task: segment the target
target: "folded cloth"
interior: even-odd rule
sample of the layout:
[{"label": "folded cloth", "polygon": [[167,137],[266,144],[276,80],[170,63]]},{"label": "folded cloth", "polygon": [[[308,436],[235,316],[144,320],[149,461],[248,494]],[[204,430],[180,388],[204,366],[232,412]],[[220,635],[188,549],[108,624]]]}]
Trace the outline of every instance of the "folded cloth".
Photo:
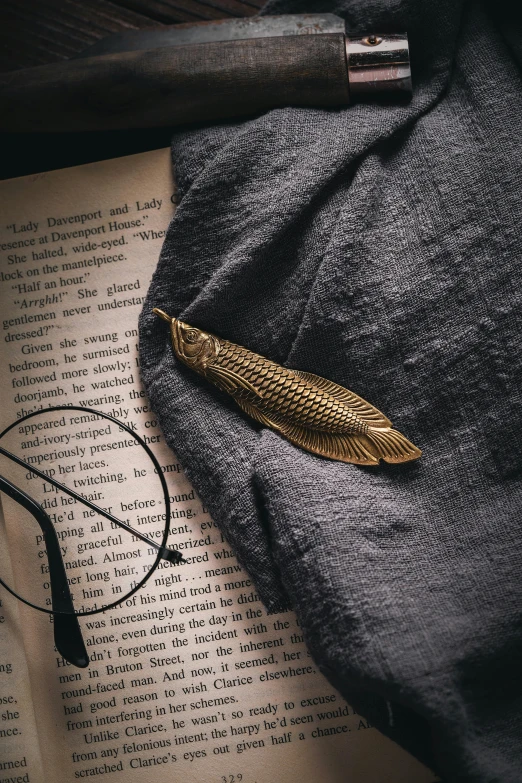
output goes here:
[{"label": "folded cloth", "polygon": [[[272,613],[294,607],[315,660],[328,679],[370,722],[451,781],[519,783],[522,779],[521,548],[522,405],[521,304],[522,172],[521,30],[508,5],[421,0],[339,0],[336,5],[275,0],[267,12],[333,11],[343,16],[353,32],[409,31],[415,94],[409,105],[358,104],[342,110],[276,109],[252,120],[175,133],[172,152],[182,200],[167,235],[140,321],[140,348],[144,383],[166,437]],[[244,416],[232,401],[174,360],[165,324],[150,313],[154,306],[292,368],[315,372],[353,390],[377,405],[425,453],[418,463],[364,469],[310,455]]]}]

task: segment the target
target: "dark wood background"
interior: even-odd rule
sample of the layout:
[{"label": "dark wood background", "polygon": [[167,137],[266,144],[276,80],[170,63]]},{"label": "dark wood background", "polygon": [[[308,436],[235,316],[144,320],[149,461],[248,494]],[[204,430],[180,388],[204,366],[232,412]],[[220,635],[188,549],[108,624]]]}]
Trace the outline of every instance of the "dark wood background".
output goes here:
[{"label": "dark wood background", "polygon": [[111,34],[129,29],[157,27],[163,25],[256,15],[264,0],[0,0],[0,70],[5,71],[67,59],[96,41]]},{"label": "dark wood background", "polygon": [[[5,71],[34,66],[67,59],[82,51],[94,42],[111,34],[132,29],[157,27],[162,25],[252,16],[257,13],[265,0],[0,0],[0,70]],[[129,131],[102,133],[34,134],[0,134],[0,178],[6,178],[133,153],[168,145],[170,140],[168,128],[151,131]]]}]

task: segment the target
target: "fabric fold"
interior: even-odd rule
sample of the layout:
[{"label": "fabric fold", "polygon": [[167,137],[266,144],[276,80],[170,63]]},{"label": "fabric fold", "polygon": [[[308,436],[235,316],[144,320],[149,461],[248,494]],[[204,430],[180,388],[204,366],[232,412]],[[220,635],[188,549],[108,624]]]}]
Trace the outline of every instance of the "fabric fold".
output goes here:
[{"label": "fabric fold", "polygon": [[[335,11],[357,31],[408,30],[416,89],[409,104],[362,103],[342,110],[278,109],[248,121],[180,132],[173,138],[173,156],[181,201],[167,236],[139,323],[143,381],[167,439],[204,502],[249,573],[269,611],[295,608],[314,659],[334,686],[377,727],[452,781],[515,783],[522,775],[522,677],[516,665],[522,646],[520,624],[522,548],[520,542],[522,451],[521,271],[520,264],[522,114],[519,68],[489,9],[481,5],[411,0],[353,0],[320,7],[279,0],[266,7],[269,12]],[[425,452],[419,463],[368,470],[329,461],[304,452],[244,417],[232,402],[174,361],[165,326],[150,313],[154,306],[290,367],[314,372],[352,389],[386,412],[398,428]]]}]

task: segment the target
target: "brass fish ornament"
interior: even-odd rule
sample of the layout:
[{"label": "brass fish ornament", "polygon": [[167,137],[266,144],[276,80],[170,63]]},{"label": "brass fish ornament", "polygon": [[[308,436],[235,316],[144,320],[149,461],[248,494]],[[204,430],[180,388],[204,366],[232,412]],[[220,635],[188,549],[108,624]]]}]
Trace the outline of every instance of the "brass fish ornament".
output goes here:
[{"label": "brass fish ornament", "polygon": [[363,465],[378,465],[381,459],[389,463],[401,463],[419,458],[422,452],[402,435],[381,412],[356,394],[326,379],[308,372],[287,369],[243,347],[191,326],[155,308],[153,312],[170,323],[173,350],[178,359],[219,388],[230,395],[244,412],[261,424],[274,430],[294,444],[310,452],[335,460]]}]

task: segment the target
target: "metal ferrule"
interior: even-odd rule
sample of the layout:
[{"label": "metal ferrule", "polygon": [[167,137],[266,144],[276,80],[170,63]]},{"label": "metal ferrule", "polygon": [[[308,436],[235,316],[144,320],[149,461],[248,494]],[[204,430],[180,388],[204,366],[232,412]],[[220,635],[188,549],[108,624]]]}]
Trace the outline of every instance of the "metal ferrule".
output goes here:
[{"label": "metal ferrule", "polygon": [[400,34],[380,35],[374,34],[358,37],[346,36],[346,50],[350,93],[355,98],[365,95],[386,92],[402,92],[411,95],[412,89],[408,39],[406,33]]}]

